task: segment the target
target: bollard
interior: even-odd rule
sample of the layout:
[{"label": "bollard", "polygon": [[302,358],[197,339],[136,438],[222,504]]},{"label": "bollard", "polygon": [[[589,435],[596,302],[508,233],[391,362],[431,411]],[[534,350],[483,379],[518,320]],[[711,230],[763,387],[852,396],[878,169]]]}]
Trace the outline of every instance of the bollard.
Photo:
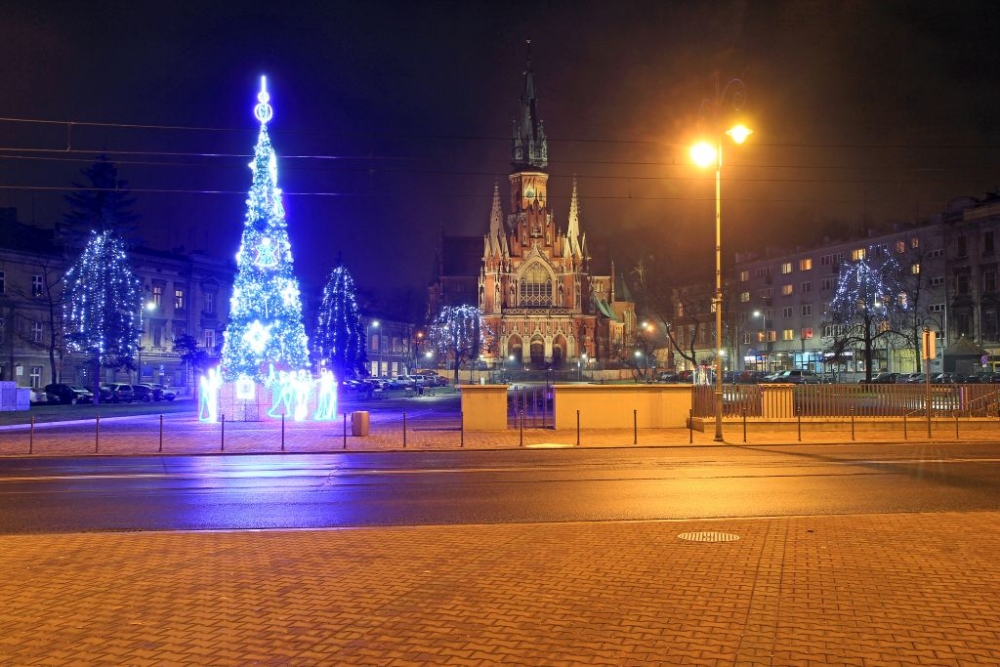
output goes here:
[{"label": "bollard", "polygon": [[801,407],[797,407],[797,417],[798,437],[798,441],[801,442],[802,440]]},{"label": "bollard", "polygon": [[746,443],[747,441],[747,428],[746,411],[745,407],[742,411],[743,433],[743,442]]},{"label": "bollard", "polygon": [[523,447],[524,443],[523,442],[524,416],[524,410],[522,409],[520,410],[519,431],[519,447]]},{"label": "bollard", "polygon": [[33,453],[33,435],[34,431],[35,419],[34,415],[32,415],[30,420],[29,441],[29,455]]},{"label": "bollard", "polygon": [[903,429],[904,441],[908,439],[907,424],[907,416],[904,412],[903,417]]},{"label": "bollard", "polygon": [[464,412],[460,412],[460,447],[464,448]]},{"label": "bollard", "polygon": [[580,436],[580,410],[576,410],[576,446],[580,446],[581,439]]},{"label": "bollard", "polygon": [[955,420],[955,434],[956,440],[960,439],[959,434],[959,415],[957,410],[954,414]]},{"label": "bollard", "polygon": [[284,412],[281,416],[281,451],[285,451],[285,415]]},{"label": "bollard", "polygon": [[850,407],[851,429],[851,438],[853,442],[855,439],[855,412],[854,407]]},{"label": "bollard", "polygon": [[407,441],[406,415],[405,410],[402,414],[403,436],[402,446],[406,449]]},{"label": "bollard", "polygon": [[343,449],[347,449],[347,426],[348,414],[345,412],[343,415]]},{"label": "bollard", "polygon": [[221,419],[220,421],[221,429],[220,434],[221,432],[220,439],[220,451],[224,451],[225,422],[225,415],[224,413],[220,415]]},{"label": "bollard", "polygon": [[689,432],[689,444],[693,444],[693,409],[689,409],[689,418],[688,422]]},{"label": "bollard", "polygon": [[635,408],[633,411],[633,427],[634,433],[633,444],[637,446],[637,411]]},{"label": "bollard", "polygon": [[97,414],[95,422],[95,453],[99,453],[99,445],[100,423],[100,416]]},{"label": "bollard", "polygon": [[158,451],[162,453],[163,447],[163,416],[162,413],[159,417],[159,447]]}]

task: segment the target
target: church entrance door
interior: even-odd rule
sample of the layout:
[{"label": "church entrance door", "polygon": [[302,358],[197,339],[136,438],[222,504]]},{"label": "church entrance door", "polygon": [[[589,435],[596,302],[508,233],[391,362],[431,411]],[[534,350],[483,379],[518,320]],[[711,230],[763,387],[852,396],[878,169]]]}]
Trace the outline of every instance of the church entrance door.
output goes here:
[{"label": "church entrance door", "polygon": [[530,364],[533,369],[541,369],[545,367],[545,346],[543,340],[532,340],[530,347]]}]

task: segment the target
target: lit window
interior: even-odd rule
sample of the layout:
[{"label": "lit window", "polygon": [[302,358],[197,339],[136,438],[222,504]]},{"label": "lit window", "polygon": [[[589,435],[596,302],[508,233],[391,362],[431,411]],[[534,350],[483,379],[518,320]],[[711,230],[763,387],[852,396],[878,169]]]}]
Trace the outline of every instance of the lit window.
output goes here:
[{"label": "lit window", "polygon": [[915,236],[910,239],[911,248],[916,249],[920,247],[920,238],[916,236]]},{"label": "lit window", "polygon": [[799,259],[799,271],[808,271],[812,269],[812,259],[810,258]]},{"label": "lit window", "polygon": [[787,341],[795,340],[794,331],[793,329],[786,329],[782,331],[782,340]]},{"label": "lit window", "polygon": [[906,252],[906,242],[902,240],[896,241],[895,248],[896,252],[901,254]]},{"label": "lit window", "polygon": [[183,289],[175,289],[174,298],[174,306],[173,306],[175,310],[183,310],[185,306],[185,295]]},{"label": "lit window", "polygon": [[740,300],[742,303],[746,303],[750,301],[750,292],[742,292],[740,296]]},{"label": "lit window", "polygon": [[152,288],[152,301],[156,306],[158,308],[162,307],[163,295],[163,286],[154,285]]},{"label": "lit window", "polygon": [[918,263],[914,263],[911,267],[911,273],[917,276],[920,272],[920,264]]},{"label": "lit window", "polygon": [[792,262],[786,262],[781,265],[781,274],[788,274],[792,272]]},{"label": "lit window", "polygon": [[866,255],[866,251],[863,247],[859,249],[855,249],[852,253],[852,261],[859,261],[864,259]]},{"label": "lit window", "polygon": [[40,388],[41,384],[42,366],[30,366],[30,384],[31,388],[36,389]]},{"label": "lit window", "polygon": [[210,352],[214,350],[215,346],[215,336],[216,332],[212,329],[206,329],[204,332],[204,347]]},{"label": "lit window", "polygon": [[740,273],[740,281],[743,282],[747,282],[749,279],[749,271],[747,270],[742,270]]},{"label": "lit window", "polygon": [[36,274],[31,277],[32,285],[32,296],[37,298],[42,296],[44,292],[43,285],[43,279],[42,275]]},{"label": "lit window", "polygon": [[788,296],[793,294],[794,290],[792,284],[784,284],[782,288],[781,292],[783,296]]}]

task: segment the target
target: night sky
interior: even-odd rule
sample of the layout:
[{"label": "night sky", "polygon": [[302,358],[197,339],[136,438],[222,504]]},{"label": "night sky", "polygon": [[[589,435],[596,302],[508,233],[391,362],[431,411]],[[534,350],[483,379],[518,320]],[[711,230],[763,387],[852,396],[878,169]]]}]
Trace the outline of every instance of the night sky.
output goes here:
[{"label": "night sky", "polygon": [[7,0],[0,9],[0,206],[16,206],[22,221],[50,227],[65,211],[62,196],[99,151],[108,152],[137,195],[143,238],[151,247],[202,249],[230,258],[238,249],[250,181],[249,162],[258,127],[251,114],[261,75],[267,74],[275,115],[269,129],[276,150],[297,273],[307,289],[318,290],[341,255],[361,288],[380,297],[409,288],[422,294],[432,277],[439,234],[485,235],[494,180],[509,173],[509,135],[519,105],[529,37],[540,109],[550,141],[550,206],[564,228],[573,175],[579,179],[583,231],[627,272],[638,251],[668,256],[709,277],[714,263],[714,176],[689,164],[687,148],[713,118],[702,103],[734,76],[745,80],[748,96],[740,118],[756,131],[745,146],[727,148],[723,182],[723,254],[771,245],[791,247],[822,235],[927,219],[957,196],[981,196],[1000,187],[999,14],[990,2],[813,1],[481,2],[18,2]]}]

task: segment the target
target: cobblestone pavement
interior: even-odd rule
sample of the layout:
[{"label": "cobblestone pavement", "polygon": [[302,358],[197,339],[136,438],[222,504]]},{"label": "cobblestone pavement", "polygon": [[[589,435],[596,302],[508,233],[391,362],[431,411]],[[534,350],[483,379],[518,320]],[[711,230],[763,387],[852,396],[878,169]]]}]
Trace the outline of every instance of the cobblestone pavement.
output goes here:
[{"label": "cobblestone pavement", "polygon": [[[1000,513],[844,516],[710,521],[504,525],[361,529],[323,531],[83,534],[0,537],[0,664],[7,665],[574,665],[1000,665]],[[687,541],[678,536],[701,531],[738,536],[736,541]]]}]

